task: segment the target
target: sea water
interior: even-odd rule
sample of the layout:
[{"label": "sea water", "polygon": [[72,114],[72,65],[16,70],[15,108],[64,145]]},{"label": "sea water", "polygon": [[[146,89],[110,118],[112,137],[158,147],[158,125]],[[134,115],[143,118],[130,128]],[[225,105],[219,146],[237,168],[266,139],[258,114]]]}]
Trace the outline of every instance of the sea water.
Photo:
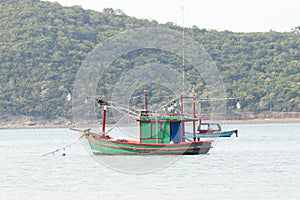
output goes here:
[{"label": "sea water", "polygon": [[[239,129],[239,137],[223,138],[215,139],[214,147],[207,156],[195,155],[177,156],[173,157],[167,156],[104,156],[96,157],[88,149],[84,141],[75,143],[61,151],[42,157],[45,153],[50,152],[77,141],[81,133],[75,133],[67,129],[20,129],[0,130],[0,199],[84,199],[171,199],[175,200],[188,199],[228,199],[232,200],[249,199],[300,199],[300,124],[247,124],[243,125],[226,125],[223,129]],[[114,161],[118,166],[111,166],[106,160]],[[156,165],[163,160],[162,166]],[[153,170],[142,170],[150,168],[154,166]],[[122,170],[123,163],[126,170]],[[103,157],[105,162],[101,162]]]}]

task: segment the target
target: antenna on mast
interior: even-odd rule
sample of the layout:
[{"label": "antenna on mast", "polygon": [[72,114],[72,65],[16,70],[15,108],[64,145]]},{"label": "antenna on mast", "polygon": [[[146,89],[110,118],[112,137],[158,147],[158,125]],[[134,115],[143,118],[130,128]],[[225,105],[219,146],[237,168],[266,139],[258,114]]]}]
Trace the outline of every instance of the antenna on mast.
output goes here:
[{"label": "antenna on mast", "polygon": [[182,46],[183,44],[182,53],[182,58],[183,56],[182,63],[182,91],[183,89],[182,94],[184,94],[184,90],[185,80],[184,82],[185,75],[184,71],[185,63],[185,48],[184,50],[185,44],[185,34],[184,19],[184,8],[182,5]]}]

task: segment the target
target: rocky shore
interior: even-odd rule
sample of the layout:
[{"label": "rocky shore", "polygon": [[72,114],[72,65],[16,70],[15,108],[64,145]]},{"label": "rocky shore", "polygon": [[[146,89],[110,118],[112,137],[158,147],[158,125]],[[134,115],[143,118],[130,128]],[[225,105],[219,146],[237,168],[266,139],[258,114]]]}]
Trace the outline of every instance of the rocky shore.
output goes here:
[{"label": "rocky shore", "polygon": [[0,128],[3,129],[8,129],[27,128],[62,128],[72,126],[72,122],[71,121],[64,118],[48,119],[44,119],[39,117],[23,116],[1,116],[0,119]]},{"label": "rocky shore", "polygon": [[[44,119],[39,117],[23,116],[0,116],[0,129],[12,129],[35,128],[62,128],[79,127],[77,126],[84,127],[91,127],[89,126],[97,127],[99,124],[99,122],[85,122],[75,123],[68,119],[62,118],[48,119]],[[300,118],[296,117],[298,118],[282,118],[278,119],[274,118],[266,118],[244,119],[236,119],[224,120],[220,120],[220,123],[227,124],[260,124],[283,123],[300,123]]]}]

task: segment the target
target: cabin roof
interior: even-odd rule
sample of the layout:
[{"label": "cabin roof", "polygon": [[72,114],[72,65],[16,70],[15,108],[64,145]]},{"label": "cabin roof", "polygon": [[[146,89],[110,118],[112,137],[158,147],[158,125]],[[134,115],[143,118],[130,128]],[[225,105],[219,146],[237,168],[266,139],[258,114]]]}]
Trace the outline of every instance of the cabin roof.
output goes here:
[{"label": "cabin roof", "polygon": [[138,118],[141,120],[181,120],[182,118],[182,116],[178,115],[142,115]]},{"label": "cabin roof", "polygon": [[141,121],[168,121],[172,122],[179,121],[196,121],[199,119],[197,118],[185,117],[181,115],[142,115],[136,120]]}]

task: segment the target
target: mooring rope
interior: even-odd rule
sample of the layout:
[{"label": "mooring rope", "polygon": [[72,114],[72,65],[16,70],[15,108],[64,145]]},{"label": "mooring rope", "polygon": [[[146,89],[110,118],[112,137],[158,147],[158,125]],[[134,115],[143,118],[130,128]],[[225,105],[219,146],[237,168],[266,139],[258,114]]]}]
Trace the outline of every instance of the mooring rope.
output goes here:
[{"label": "mooring rope", "polygon": [[53,156],[55,152],[58,152],[62,150],[65,151],[66,148],[71,148],[71,146],[77,143],[82,140],[85,136],[87,136],[89,132],[91,129],[87,129],[83,131],[79,131],[84,133],[79,137],[79,139],[63,147],[59,148],[55,150],[42,155],[41,157],[43,157],[47,155],[53,154]]}]

